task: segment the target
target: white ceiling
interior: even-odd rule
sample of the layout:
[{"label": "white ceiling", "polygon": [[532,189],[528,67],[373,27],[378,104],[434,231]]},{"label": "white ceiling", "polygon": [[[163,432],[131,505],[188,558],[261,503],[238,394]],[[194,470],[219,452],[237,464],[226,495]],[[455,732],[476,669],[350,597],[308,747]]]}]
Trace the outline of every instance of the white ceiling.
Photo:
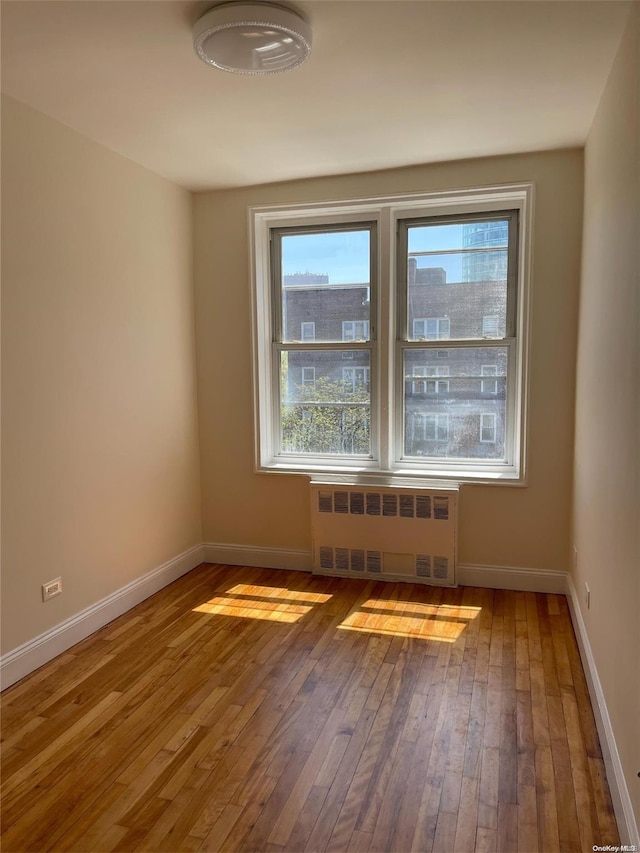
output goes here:
[{"label": "white ceiling", "polygon": [[212,69],[194,57],[190,27],[214,2],[138,0],[3,0],[2,5],[2,90],[142,165],[192,190],[229,187],[430,162],[583,145],[628,17],[628,2],[516,0],[489,3],[481,0],[309,0],[296,3],[313,25],[315,47],[309,60],[297,70],[268,78],[236,76]]}]

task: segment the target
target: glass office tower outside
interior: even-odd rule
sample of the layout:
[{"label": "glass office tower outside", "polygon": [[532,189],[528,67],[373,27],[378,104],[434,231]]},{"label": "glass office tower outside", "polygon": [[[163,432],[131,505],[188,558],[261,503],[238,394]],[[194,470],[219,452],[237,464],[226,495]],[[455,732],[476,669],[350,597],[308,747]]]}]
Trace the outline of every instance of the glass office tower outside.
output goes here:
[{"label": "glass office tower outside", "polygon": [[[462,262],[462,278],[464,282],[477,281],[497,281],[506,279],[507,271],[507,253],[495,251],[470,254],[463,257]],[[508,221],[502,222],[486,222],[470,223],[463,225],[463,248],[475,248],[506,247],[508,243]]]}]

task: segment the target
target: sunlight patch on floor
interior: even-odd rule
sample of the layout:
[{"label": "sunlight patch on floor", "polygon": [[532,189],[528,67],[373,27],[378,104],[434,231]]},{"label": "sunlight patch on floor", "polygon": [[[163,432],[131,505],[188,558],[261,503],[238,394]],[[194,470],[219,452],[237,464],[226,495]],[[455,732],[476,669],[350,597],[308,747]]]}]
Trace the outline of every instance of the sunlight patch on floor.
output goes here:
[{"label": "sunlight patch on floor", "polygon": [[239,584],[195,608],[194,612],[233,617],[285,623],[294,623],[309,612],[316,606],[330,600],[330,595],[267,586]]},{"label": "sunlight patch on floor", "polygon": [[454,643],[465,629],[470,621],[476,618],[480,611],[480,607],[426,604],[394,600],[369,599],[352,610],[339,627],[340,629],[389,636],[408,637]]}]

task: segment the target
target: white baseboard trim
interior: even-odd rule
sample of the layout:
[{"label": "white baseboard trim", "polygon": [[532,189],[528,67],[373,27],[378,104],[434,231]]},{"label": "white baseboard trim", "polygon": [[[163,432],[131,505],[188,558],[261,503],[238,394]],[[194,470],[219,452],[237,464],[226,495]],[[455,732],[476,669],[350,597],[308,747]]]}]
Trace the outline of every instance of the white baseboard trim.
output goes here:
[{"label": "white baseboard trim", "polygon": [[[459,564],[457,568],[456,583],[460,585],[548,593],[567,594],[567,572],[467,564]],[[313,560],[311,551],[218,543],[205,543],[203,546],[205,562],[312,572]],[[378,579],[397,580],[411,582],[411,578],[399,578],[389,575],[376,575]],[[351,573],[346,577],[354,577]]]},{"label": "white baseboard trim", "polygon": [[110,622],[167,585],[188,572],[204,561],[202,545],[196,545],[56,626],[4,655],[0,659],[0,682],[3,690],[10,686]]},{"label": "white baseboard trim", "polygon": [[567,572],[509,567],[496,567],[472,564],[457,564],[456,580],[459,585],[511,590],[558,594],[567,594],[567,581],[569,576]]},{"label": "white baseboard trim", "polygon": [[607,777],[622,845],[635,845],[635,850],[640,850],[640,837],[630,795],[616,743],[613,729],[589,640],[587,631],[580,608],[578,595],[572,577],[567,577],[567,598],[581,658],[587,682],[606,769]]},{"label": "white baseboard trim", "polygon": [[312,568],[312,555],[310,551],[302,550],[239,545],[219,543],[204,543],[203,548],[205,562],[255,567],[273,568],[311,572]]}]

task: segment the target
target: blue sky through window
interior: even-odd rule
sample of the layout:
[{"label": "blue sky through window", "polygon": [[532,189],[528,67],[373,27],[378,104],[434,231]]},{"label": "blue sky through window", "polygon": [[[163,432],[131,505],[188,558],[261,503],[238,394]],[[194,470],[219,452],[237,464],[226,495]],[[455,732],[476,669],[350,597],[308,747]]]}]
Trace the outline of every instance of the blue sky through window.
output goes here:
[{"label": "blue sky through window", "polygon": [[[327,275],[329,284],[343,284],[370,283],[370,234],[368,230],[345,231],[284,235],[282,239],[282,271],[284,276],[299,273]],[[420,226],[408,228],[408,253],[425,251],[458,250],[463,248],[463,224]],[[417,257],[418,268],[431,267],[441,267],[445,269],[448,282],[463,281],[462,255],[455,254]],[[506,222],[492,223],[506,235]],[[499,244],[506,245],[506,240],[495,240]],[[486,245],[493,245],[493,241],[487,240]]]}]

